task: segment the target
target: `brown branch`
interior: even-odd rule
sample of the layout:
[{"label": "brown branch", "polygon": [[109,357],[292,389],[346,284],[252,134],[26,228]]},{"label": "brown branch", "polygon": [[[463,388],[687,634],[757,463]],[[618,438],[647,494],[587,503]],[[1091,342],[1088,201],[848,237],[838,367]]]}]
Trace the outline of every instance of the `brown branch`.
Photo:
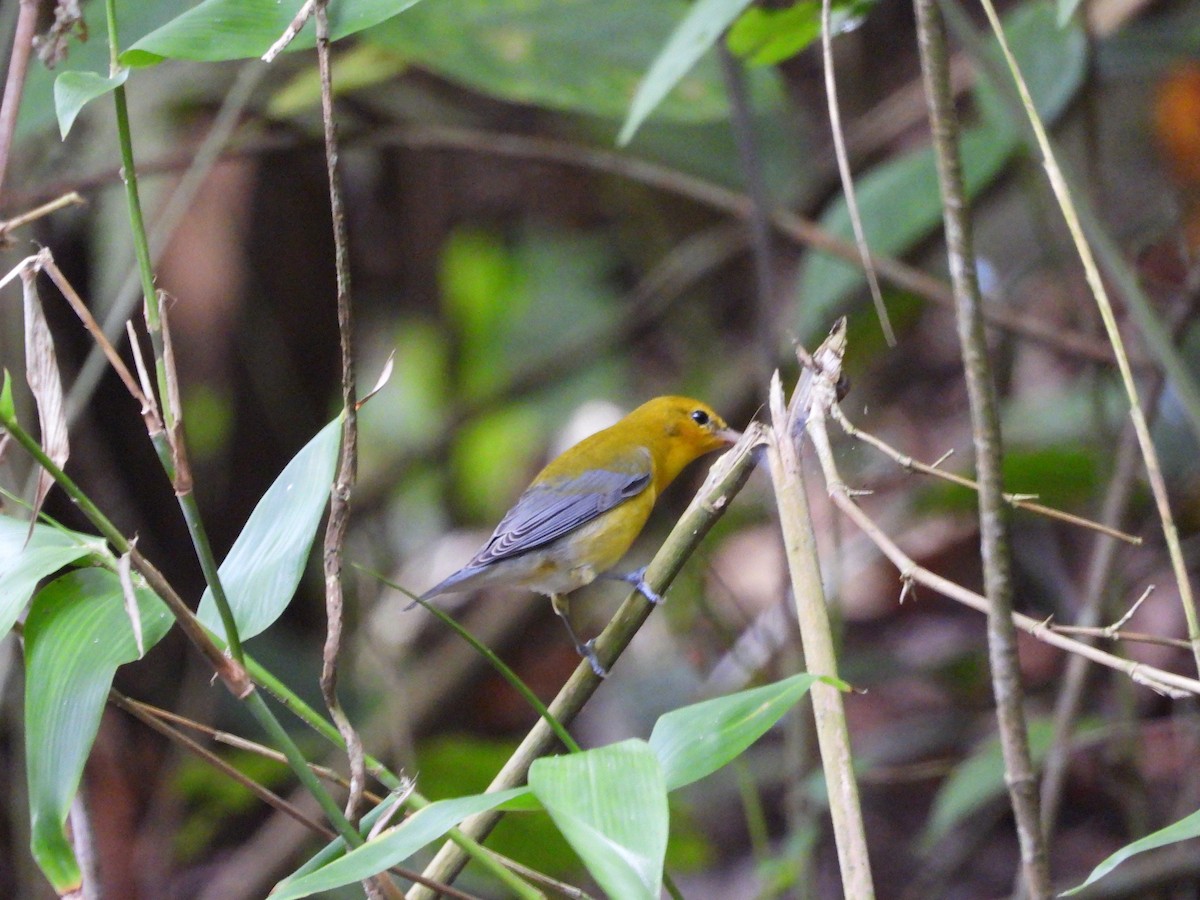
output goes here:
[{"label": "brown branch", "polygon": [[1020,845],[1026,891],[1035,900],[1053,896],[1039,806],[1038,787],[1029,747],[1013,617],[1013,591],[1006,511],[1002,494],[1002,449],[998,410],[987,345],[961,166],[957,117],[951,92],[945,26],[934,0],[915,0],[919,47],[941,194],[946,244],[956,303],[956,317],[966,379],[979,484],[979,513],[981,552],[988,605],[988,641],[990,666],[1007,784]]},{"label": "brown branch", "polygon": [[6,245],[11,242],[10,233],[16,229],[72,205],[83,205],[87,202],[77,191],[70,191],[63,195],[4,221],[0,221],[0,246]]},{"label": "brown branch", "polygon": [[0,103],[0,202],[3,196],[2,190],[8,164],[35,34],[40,5],[39,0],[20,0],[16,27],[14,33],[13,44],[3,97]]},{"label": "brown branch", "polygon": [[[972,479],[941,469],[939,461],[932,465],[923,463],[903,454],[881,439],[854,426],[846,416],[839,404],[835,403],[830,407],[830,415],[848,435],[874,447],[907,470],[932,476],[974,491],[979,491],[979,484]],[[1142,538],[1101,523],[1068,513],[1033,501],[1030,495],[1003,493],[1002,498],[1011,506],[1096,532],[1102,535],[1120,540],[1139,547],[1143,542]]]},{"label": "brown branch", "polygon": [[330,512],[325,535],[323,559],[326,599],[327,627],[320,684],[326,705],[345,742],[350,765],[350,790],[346,805],[346,817],[356,821],[365,785],[366,773],[362,742],[340,703],[337,686],[344,613],[343,565],[344,545],[349,521],[351,496],[357,475],[357,412],[353,342],[353,323],[346,227],[341,192],[337,128],[334,113],[329,47],[330,43],[327,0],[316,0],[315,11],[322,114],[334,243],[337,291],[336,302],[342,370],[343,425],[339,466],[331,493]]}]

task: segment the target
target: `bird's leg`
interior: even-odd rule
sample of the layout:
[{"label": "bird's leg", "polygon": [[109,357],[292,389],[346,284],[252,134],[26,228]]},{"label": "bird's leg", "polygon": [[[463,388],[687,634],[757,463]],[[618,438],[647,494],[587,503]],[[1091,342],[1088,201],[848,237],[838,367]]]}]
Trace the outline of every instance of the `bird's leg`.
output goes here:
[{"label": "bird's leg", "polygon": [[606,573],[601,576],[606,579],[623,581],[629,583],[651,603],[656,605],[662,602],[663,597],[652,589],[645,579],[647,567],[644,566],[628,573]]},{"label": "bird's leg", "polygon": [[557,593],[550,596],[554,612],[559,616],[565,626],[578,654],[588,661],[595,674],[601,678],[607,677],[607,671],[600,662],[594,650],[595,639],[584,642],[578,637],[571,624],[569,614],[569,603],[565,596]]}]

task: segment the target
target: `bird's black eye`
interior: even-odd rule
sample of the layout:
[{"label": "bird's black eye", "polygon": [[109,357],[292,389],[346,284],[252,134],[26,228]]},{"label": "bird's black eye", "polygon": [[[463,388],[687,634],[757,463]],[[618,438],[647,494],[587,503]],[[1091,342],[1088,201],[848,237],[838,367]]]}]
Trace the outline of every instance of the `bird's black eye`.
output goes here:
[{"label": "bird's black eye", "polygon": [[699,425],[704,426],[710,423],[710,416],[703,410],[697,409],[691,413],[691,419]]}]

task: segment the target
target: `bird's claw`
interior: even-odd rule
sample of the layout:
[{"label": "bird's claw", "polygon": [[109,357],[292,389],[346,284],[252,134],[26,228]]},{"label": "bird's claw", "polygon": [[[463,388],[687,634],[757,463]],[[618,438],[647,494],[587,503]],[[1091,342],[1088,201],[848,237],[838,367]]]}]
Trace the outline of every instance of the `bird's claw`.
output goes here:
[{"label": "bird's claw", "polygon": [[632,585],[637,592],[641,593],[644,598],[652,604],[657,605],[663,601],[663,597],[651,588],[644,578],[648,567],[644,566],[633,571],[616,577]]},{"label": "bird's claw", "polygon": [[595,639],[591,639],[577,646],[577,650],[580,656],[588,661],[594,673],[600,678],[606,678],[608,673],[604,667],[600,662],[595,652]]}]

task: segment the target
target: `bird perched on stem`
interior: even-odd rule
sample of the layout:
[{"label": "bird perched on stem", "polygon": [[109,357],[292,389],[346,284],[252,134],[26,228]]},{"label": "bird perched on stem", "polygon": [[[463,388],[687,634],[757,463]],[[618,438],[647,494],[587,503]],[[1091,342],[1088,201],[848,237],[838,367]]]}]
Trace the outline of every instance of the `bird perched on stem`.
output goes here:
[{"label": "bird perched on stem", "polygon": [[662,600],[644,580],[645,567],[626,573],[610,573],[642,530],[658,497],[689,463],[710,452],[733,444],[739,437],[709,405],[686,397],[664,396],[650,400],[613,425],[579,442],[546,465],[499,523],[489,540],[467,565],[425,593],[420,600],[492,585],[521,586],[550,597],[555,613],[562,619],[579,654],[587,659],[598,676],[607,674],[594,652],[594,641],[581,642],[571,625],[566,594],[601,577],[628,581],[653,604]]}]

